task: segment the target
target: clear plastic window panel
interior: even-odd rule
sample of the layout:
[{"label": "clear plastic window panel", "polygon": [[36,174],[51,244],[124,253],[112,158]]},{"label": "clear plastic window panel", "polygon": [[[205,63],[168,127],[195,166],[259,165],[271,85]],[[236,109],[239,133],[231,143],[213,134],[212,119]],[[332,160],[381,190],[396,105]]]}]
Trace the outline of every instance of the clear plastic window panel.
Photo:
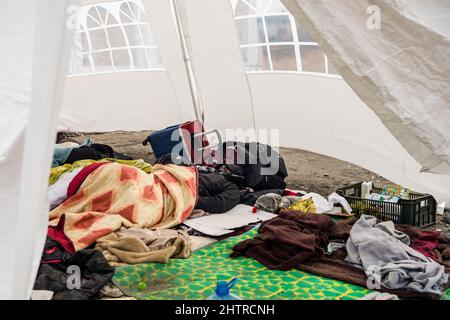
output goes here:
[{"label": "clear plastic window panel", "polygon": [[247,71],[259,71],[270,70],[270,65],[268,55],[268,51],[266,46],[252,46],[248,47],[242,48],[242,52]]},{"label": "clear plastic window panel", "polygon": [[264,31],[263,22],[262,18],[258,17],[252,18],[246,18],[240,19],[236,21],[240,39],[242,45],[253,44],[266,43],[266,37]]},{"label": "clear plastic window panel", "polygon": [[266,16],[265,21],[267,32],[268,41],[273,43],[274,42],[293,42],[293,37],[290,19],[288,15],[281,15],[279,16]]},{"label": "clear plastic window panel", "polygon": [[270,47],[272,63],[273,70],[278,71],[276,70],[284,71],[282,70],[291,71],[298,71],[297,64],[295,53],[295,47],[292,45],[274,45]]},{"label": "clear plastic window panel", "polygon": [[298,24],[280,0],[230,0],[234,10],[237,29],[240,39],[243,58],[248,72],[271,71],[299,72],[329,74],[337,75],[337,72],[318,45],[299,23]]},{"label": "clear plastic window panel", "polygon": [[324,54],[319,46],[313,45],[301,45],[300,48],[301,57],[302,61],[302,65],[303,71],[308,72],[318,72],[325,73],[326,71],[325,62],[326,64],[326,59]]},{"label": "clear plastic window panel", "polygon": [[79,15],[79,27],[74,36],[74,44],[71,56],[69,74],[73,76],[103,73],[140,70],[144,71],[163,70],[161,59],[141,0],[127,0],[90,5],[81,7]]}]

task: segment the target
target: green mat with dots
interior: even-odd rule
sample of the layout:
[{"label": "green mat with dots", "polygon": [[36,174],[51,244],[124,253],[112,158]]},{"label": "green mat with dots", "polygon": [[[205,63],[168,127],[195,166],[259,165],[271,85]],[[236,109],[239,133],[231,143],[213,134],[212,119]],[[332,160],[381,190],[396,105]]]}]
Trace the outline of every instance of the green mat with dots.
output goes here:
[{"label": "green mat with dots", "polygon": [[[292,299],[324,299],[329,300],[344,299],[359,299],[372,291],[365,288],[326,278],[309,274],[298,270],[284,271],[270,270],[253,259],[242,257],[231,259],[229,255],[233,246],[237,243],[256,235],[256,230],[251,230],[245,234],[225,240],[194,252],[189,259],[173,259],[167,264],[148,263],[117,268],[114,276],[113,281],[125,294],[143,300],[147,299],[158,300],[164,299],[179,300],[204,300],[214,293],[215,286],[218,278],[230,280],[234,277],[238,277],[238,281],[232,292],[245,300]],[[446,294],[450,298],[450,290]]]}]

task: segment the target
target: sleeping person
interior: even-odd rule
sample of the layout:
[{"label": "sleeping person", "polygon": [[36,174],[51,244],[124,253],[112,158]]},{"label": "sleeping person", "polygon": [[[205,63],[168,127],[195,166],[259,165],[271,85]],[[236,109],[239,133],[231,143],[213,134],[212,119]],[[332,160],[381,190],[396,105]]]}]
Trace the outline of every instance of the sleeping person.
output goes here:
[{"label": "sleeping person", "polygon": [[227,212],[239,204],[241,197],[240,191],[237,185],[225,179],[221,174],[215,173],[209,173],[199,172],[198,195],[197,203],[195,207],[196,209],[200,209],[206,212],[214,214]]}]

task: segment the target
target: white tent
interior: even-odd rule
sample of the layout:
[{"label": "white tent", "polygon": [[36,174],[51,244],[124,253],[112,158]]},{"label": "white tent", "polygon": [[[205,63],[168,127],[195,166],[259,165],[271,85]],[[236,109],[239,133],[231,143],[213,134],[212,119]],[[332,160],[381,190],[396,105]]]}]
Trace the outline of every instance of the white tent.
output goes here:
[{"label": "white tent", "polygon": [[0,220],[0,252],[5,259],[1,260],[0,298],[22,299],[29,297],[45,238],[48,209],[46,194],[47,176],[56,129],[94,131],[158,129],[203,114],[206,128],[280,129],[280,145],[308,150],[357,164],[411,189],[432,194],[440,201],[450,202],[450,60],[450,4],[449,0],[417,1],[396,0],[330,1],[274,0],[176,0],[175,4],[169,0],[80,0],[0,0],[0,169],[0,199],[3,210]]}]

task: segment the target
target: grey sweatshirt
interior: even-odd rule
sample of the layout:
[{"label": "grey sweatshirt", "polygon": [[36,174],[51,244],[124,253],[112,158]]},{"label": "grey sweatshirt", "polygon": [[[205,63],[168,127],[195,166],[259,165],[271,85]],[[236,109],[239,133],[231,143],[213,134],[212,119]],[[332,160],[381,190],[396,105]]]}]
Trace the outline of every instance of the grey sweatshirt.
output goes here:
[{"label": "grey sweatshirt", "polygon": [[350,236],[346,244],[347,254],[346,261],[364,269],[367,276],[371,276],[373,271],[377,270],[380,280],[382,286],[391,289],[407,289],[419,292],[438,294],[442,293],[443,286],[448,280],[448,276],[445,272],[445,268],[441,265],[408,246],[409,242],[409,237],[405,234],[396,230],[392,222],[383,222],[376,225],[376,218],[372,216],[362,215],[360,219],[355,223],[350,232]]}]

